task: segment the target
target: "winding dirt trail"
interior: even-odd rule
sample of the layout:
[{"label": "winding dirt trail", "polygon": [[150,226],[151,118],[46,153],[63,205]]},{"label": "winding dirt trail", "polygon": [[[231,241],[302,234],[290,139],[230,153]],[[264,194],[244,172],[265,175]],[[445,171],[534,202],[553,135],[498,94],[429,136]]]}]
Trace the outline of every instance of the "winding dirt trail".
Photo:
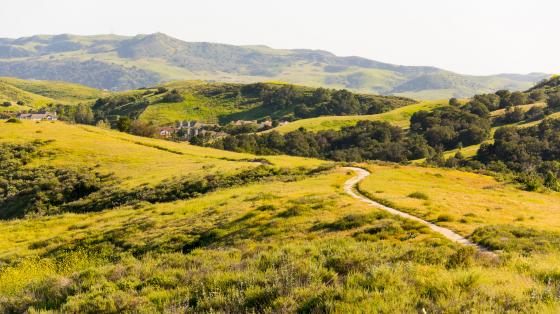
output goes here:
[{"label": "winding dirt trail", "polygon": [[488,250],[472,242],[449,229],[441,227],[417,217],[409,214],[381,204],[372,200],[357,192],[354,187],[361,181],[372,174],[364,169],[356,167],[344,167],[344,169],[354,171],[357,175],[346,181],[344,185],[344,191],[354,198],[395,215],[408,219],[413,220],[428,226],[432,230],[442,235],[453,242],[476,247],[481,251],[485,252],[489,252]]}]

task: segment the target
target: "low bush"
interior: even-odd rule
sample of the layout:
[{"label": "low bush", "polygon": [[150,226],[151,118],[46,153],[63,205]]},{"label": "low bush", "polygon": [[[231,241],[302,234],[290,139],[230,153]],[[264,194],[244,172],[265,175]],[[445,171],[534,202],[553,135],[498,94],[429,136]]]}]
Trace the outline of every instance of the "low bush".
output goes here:
[{"label": "low bush", "polygon": [[358,214],[354,214],[352,215],[348,215],[332,223],[326,224],[325,223],[324,227],[332,231],[340,231],[352,229],[360,227],[370,223],[376,218],[372,215]]},{"label": "low bush", "polygon": [[560,250],[560,234],[556,233],[538,230],[519,226],[503,225],[497,226],[488,226],[477,228],[471,236],[472,241],[492,250],[501,250],[511,252],[518,252],[526,255],[536,252],[548,252]]},{"label": "low bush", "polygon": [[455,220],[453,216],[449,214],[440,214],[437,218],[437,222],[451,222]]},{"label": "low bush", "polygon": [[273,205],[269,204],[265,204],[267,205],[262,205],[256,208],[256,210],[263,211],[273,211],[277,210],[277,207]]},{"label": "low bush", "polygon": [[414,192],[410,194],[409,193],[408,197],[417,199],[422,200],[428,200],[429,198],[425,193],[419,192]]},{"label": "low bush", "polygon": [[22,123],[19,119],[15,118],[10,118],[5,122],[8,123]]}]

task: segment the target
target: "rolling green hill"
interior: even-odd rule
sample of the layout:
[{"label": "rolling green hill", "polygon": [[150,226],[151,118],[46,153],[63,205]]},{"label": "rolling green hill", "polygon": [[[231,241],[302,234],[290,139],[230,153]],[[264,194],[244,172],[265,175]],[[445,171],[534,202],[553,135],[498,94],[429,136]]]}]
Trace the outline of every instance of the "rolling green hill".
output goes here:
[{"label": "rolling green hill", "polygon": [[0,103],[9,102],[12,106],[1,106],[0,110],[5,111],[17,111],[41,108],[49,104],[64,104],[71,105],[81,103],[87,104],[92,103],[98,98],[109,95],[110,93],[78,84],[54,81],[46,81],[24,80],[6,77],[0,77]]},{"label": "rolling green hill", "polygon": [[[171,124],[176,121],[193,120],[224,124],[236,120],[261,120],[265,119],[282,120],[298,120],[306,116],[317,116],[331,114],[362,114],[383,112],[415,103],[416,101],[403,97],[362,94],[353,94],[342,90],[336,91],[278,83],[256,83],[252,84],[214,83],[199,81],[176,81],[148,88],[117,93],[97,101],[92,108],[99,116],[107,117],[124,115],[159,125]],[[315,93],[321,92],[321,99],[317,99]],[[338,100],[337,96],[348,98]],[[176,99],[172,97],[176,93]]]},{"label": "rolling green hill", "polygon": [[[14,165],[8,154],[28,151],[24,173],[48,174],[50,167],[66,171],[51,178],[34,182],[44,195],[74,168],[104,176],[113,174],[115,182],[103,195],[107,198],[120,191],[141,191],[123,203],[96,210],[29,215],[21,219],[0,220],[0,312],[98,313],[211,312],[450,312],[459,313],[467,309],[477,312],[558,312],[560,304],[556,290],[560,284],[557,278],[560,250],[558,242],[558,193],[521,192],[513,186],[486,176],[460,171],[388,164],[360,164],[375,173],[360,184],[360,189],[382,201],[451,229],[491,248],[494,253],[485,253],[453,243],[420,224],[389,214],[345,194],[341,186],[355,174],[341,168],[321,167],[326,161],[282,156],[267,156],[269,167],[255,156],[138,137],[88,126],[65,124],[61,122],[11,123],[0,121],[0,145],[4,148],[0,162]],[[280,169],[272,175],[248,182],[232,181],[230,185],[192,195],[181,193],[191,182],[214,184],[241,174],[257,174],[264,169]],[[175,195],[172,199],[154,201],[138,200],[156,195]],[[34,155],[32,145],[38,145]]]},{"label": "rolling green hill", "polygon": [[164,81],[179,80],[203,80],[225,82],[248,83],[259,81],[280,81],[315,87],[346,88],[360,93],[393,94],[419,99],[438,99],[454,97],[460,98],[501,89],[524,90],[548,75],[537,73],[525,75],[503,74],[488,76],[477,76],[463,75],[432,67],[405,66],[389,64],[358,57],[340,57],[326,51],[298,49],[292,50],[274,49],[262,46],[238,46],[200,42],[185,42],[160,33],[130,37],[109,35],[87,36],[64,35],[48,36],[37,36],[14,39],[1,39],[0,44],[0,75],[18,77],[27,79],[64,80],[103,89],[124,90],[153,85]]},{"label": "rolling green hill", "polygon": [[287,133],[302,128],[314,132],[326,130],[338,130],[346,126],[354,125],[359,121],[367,120],[372,121],[385,121],[400,127],[407,128],[410,123],[410,118],[414,112],[422,110],[431,110],[446,105],[447,100],[436,100],[434,101],[422,101],[418,103],[405,106],[379,114],[365,115],[341,116],[326,116],[299,120],[266,131],[264,132],[277,131],[281,133]]}]

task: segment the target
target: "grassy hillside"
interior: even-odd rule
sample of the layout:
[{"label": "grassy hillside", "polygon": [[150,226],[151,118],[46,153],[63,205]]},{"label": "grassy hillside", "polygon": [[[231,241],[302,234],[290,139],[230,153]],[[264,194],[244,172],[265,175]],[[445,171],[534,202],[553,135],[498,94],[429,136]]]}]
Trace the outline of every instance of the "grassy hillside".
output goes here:
[{"label": "grassy hillside", "polygon": [[509,75],[475,76],[463,75],[432,67],[394,65],[358,57],[340,57],[326,51],[298,49],[293,50],[277,49],[261,46],[238,46],[200,42],[184,42],[161,33],[129,37],[109,35],[87,36],[64,35],[46,36],[37,36],[15,39],[3,39],[0,48],[0,75],[32,79],[64,80],[108,90],[128,90],[172,80],[202,80],[241,83],[249,83],[259,81],[281,81],[308,86],[351,89],[356,92],[406,96],[418,99],[439,99],[453,97],[468,97],[474,94],[489,92],[501,89],[524,90],[530,88],[532,84],[546,77],[546,74]]},{"label": "grassy hillside", "polygon": [[[211,83],[199,81],[176,81],[149,88],[113,94],[109,97],[98,100],[92,109],[102,116],[124,115],[160,125],[170,124],[180,120],[194,120],[215,123],[226,124],[235,120],[261,120],[265,119],[284,120],[295,120],[303,118],[298,113],[298,108],[303,108],[306,116],[314,116],[323,115],[327,107],[336,109],[345,107],[345,103],[353,102],[349,109],[353,113],[381,112],[415,103],[412,99],[401,97],[372,95],[368,94],[350,94],[344,91],[323,90],[329,95],[323,100],[314,100],[314,93],[318,90],[310,87],[293,85],[277,82],[246,84],[220,83]],[[351,100],[345,99],[331,106],[331,99],[336,97],[336,93],[343,93],[350,95]],[[179,95],[177,99],[169,99],[170,94],[175,92]]]},{"label": "grassy hillside", "polygon": [[365,120],[378,121],[385,121],[404,128],[407,128],[410,122],[410,118],[414,112],[422,110],[429,110],[446,105],[448,101],[444,100],[439,100],[435,101],[423,101],[419,103],[406,106],[389,111],[384,113],[371,115],[349,116],[329,116],[305,119],[292,122],[286,125],[280,126],[273,129],[272,130],[282,133],[287,133],[298,129],[303,128],[313,132],[332,129],[337,130],[343,127],[354,125],[359,121]]},{"label": "grassy hillside", "polygon": [[[50,104],[66,104],[71,105],[81,103],[91,103],[98,98],[107,96],[110,93],[96,89],[77,84],[63,82],[26,80],[4,77],[0,77],[0,103],[10,102],[12,106],[1,106],[0,110],[5,111],[16,111],[34,109],[38,109]],[[18,106],[18,102],[23,103]]]},{"label": "grassy hillside", "polygon": [[[52,102],[53,100],[49,98],[39,95],[31,93],[4,82],[0,81],[0,103],[10,102],[10,106],[1,106],[0,110],[5,111],[11,111],[24,110],[29,108],[40,107],[44,106]],[[23,104],[19,105],[16,103],[23,102]]]},{"label": "grassy hillside", "polygon": [[[450,228],[463,235],[468,236],[477,228],[482,226],[502,224],[560,232],[560,228],[556,221],[560,221],[560,193],[555,192],[545,193],[538,193],[521,191],[513,186],[499,181],[492,177],[454,170],[408,166],[394,166],[372,165],[367,168],[374,174],[360,184],[360,189],[411,213]],[[416,198],[413,193],[424,196]]]},{"label": "grassy hillside", "polygon": [[26,80],[4,77],[0,79],[0,81],[16,87],[27,92],[43,96],[65,104],[86,103],[101,97],[107,96],[109,93],[101,90],[81,85],[58,81],[48,81]]},{"label": "grassy hillside", "polygon": [[[71,125],[60,122],[43,122],[39,123],[24,121],[20,124],[2,123],[0,130],[0,142],[17,142],[22,143],[38,140],[54,140],[42,149],[47,157],[36,160],[30,165],[51,165],[67,167],[86,165],[93,168],[102,173],[113,173],[128,187],[157,183],[166,178],[185,175],[194,175],[212,173],[226,173],[245,168],[255,167],[258,163],[249,161],[255,156],[234,153],[178,143],[135,136],[120,132],[81,125]],[[283,167],[316,166],[322,162],[315,160],[289,157],[285,156],[272,156],[268,159],[272,164]]]},{"label": "grassy hillside", "polygon": [[[509,245],[506,252],[491,256],[451,243],[418,224],[388,215],[343,193],[341,185],[354,174],[340,169],[317,171],[304,177],[280,175],[246,185],[224,188],[192,198],[161,202],[142,202],[89,213],[70,213],[0,222],[0,312],[46,311],[57,312],[164,312],[183,311],[206,312],[462,312],[466,309],[479,312],[556,312],[560,304],[555,290],[560,286],[556,276],[560,248],[543,233],[533,239],[545,245],[535,250],[523,250]],[[0,139],[3,143],[27,142],[34,139],[54,140],[41,147],[42,153],[27,166],[51,165],[81,165],[115,173],[126,189],[147,183],[151,185],[173,176],[195,177],[199,174],[234,173],[255,166],[254,156],[136,137],[112,131],[60,123],[31,123],[13,124],[1,122]],[[369,166],[374,173],[362,187],[396,202],[415,191],[424,192],[428,199],[420,202],[419,209],[429,202],[430,218],[437,213],[449,213],[470,220],[465,223],[453,221],[441,222],[467,235],[476,227],[497,223],[512,224],[517,208],[525,218],[513,223],[521,226],[545,226],[544,215],[554,218],[557,194],[523,193],[486,177],[462,172],[409,167]],[[274,166],[315,168],[324,161],[279,156],[267,157]],[[479,194],[486,207],[460,202]],[[496,208],[501,201],[513,208]],[[556,231],[552,223],[542,230]],[[472,194],[462,194],[466,185]],[[506,239],[515,243],[525,238]]]}]

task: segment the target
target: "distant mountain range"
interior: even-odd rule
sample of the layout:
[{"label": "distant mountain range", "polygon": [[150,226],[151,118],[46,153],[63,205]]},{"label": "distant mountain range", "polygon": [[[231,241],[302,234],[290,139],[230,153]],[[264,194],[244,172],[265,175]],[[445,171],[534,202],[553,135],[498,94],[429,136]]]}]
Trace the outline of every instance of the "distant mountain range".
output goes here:
[{"label": "distant mountain range", "polygon": [[344,88],[359,92],[406,96],[419,99],[431,99],[455,97],[466,97],[479,93],[491,92],[500,89],[525,90],[549,75],[543,73],[519,74],[502,74],[487,76],[463,75],[433,67],[393,65],[359,57],[340,57],[326,51],[297,49],[293,50],[274,49],[263,46],[243,46],[198,42],[185,42],[160,33],[130,37],[111,35],[81,36],[71,35],[43,35],[14,39],[0,39],[0,76],[9,76],[27,79],[56,80],[72,82],[109,90],[126,90],[173,80],[196,79],[211,81],[235,82],[278,81],[311,86],[322,86],[334,88]]}]

